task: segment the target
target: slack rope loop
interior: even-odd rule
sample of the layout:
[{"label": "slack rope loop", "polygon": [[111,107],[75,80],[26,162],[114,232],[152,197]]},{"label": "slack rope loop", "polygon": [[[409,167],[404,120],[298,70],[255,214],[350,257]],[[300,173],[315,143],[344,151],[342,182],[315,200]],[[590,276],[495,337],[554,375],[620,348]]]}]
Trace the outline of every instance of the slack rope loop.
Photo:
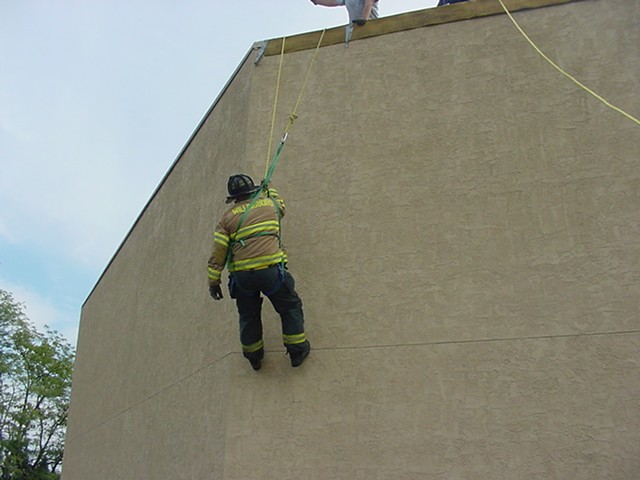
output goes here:
[{"label": "slack rope loop", "polygon": [[517,29],[535,50],[544,59],[563,75],[570,79],[577,85],[609,107],[636,123],[640,126],[640,120],[629,114],[620,108],[613,105],[579,81],[574,77],[565,71],[554,62],[538,48],[538,47],[523,30],[515,20],[504,4],[502,0],[498,0],[498,1],[509,18]]}]

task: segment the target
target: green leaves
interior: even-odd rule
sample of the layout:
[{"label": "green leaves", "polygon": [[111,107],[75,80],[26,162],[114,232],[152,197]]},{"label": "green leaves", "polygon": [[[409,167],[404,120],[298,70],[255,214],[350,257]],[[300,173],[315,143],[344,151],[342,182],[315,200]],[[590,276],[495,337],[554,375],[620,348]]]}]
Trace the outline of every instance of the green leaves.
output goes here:
[{"label": "green leaves", "polygon": [[70,393],[74,353],[72,348],[61,335],[47,327],[45,332],[38,332],[25,315],[22,304],[16,302],[10,293],[0,289],[0,480],[58,480],[62,459],[67,416]]}]

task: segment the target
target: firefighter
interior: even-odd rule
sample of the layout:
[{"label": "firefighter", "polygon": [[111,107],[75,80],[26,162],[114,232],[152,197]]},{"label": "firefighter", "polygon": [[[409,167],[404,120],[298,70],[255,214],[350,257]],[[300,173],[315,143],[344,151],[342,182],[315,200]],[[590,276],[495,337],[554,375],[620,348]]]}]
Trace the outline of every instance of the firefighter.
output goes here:
[{"label": "firefighter", "polygon": [[283,342],[293,367],[299,367],[310,353],[310,344],[305,335],[302,302],[295,289],[294,277],[285,269],[287,258],[280,241],[280,222],[285,212],[285,203],[274,188],[262,185],[256,186],[250,176],[239,174],[230,177],[227,183],[228,195],[226,203],[235,202],[223,215],[214,232],[213,250],[208,262],[209,291],[214,300],[222,300],[221,275],[226,264],[229,271],[229,296],[235,299],[239,315],[240,337],[244,357],[248,359],[254,370],[260,370],[264,356],[263,333],[261,317],[262,295],[268,298],[281,319]]}]

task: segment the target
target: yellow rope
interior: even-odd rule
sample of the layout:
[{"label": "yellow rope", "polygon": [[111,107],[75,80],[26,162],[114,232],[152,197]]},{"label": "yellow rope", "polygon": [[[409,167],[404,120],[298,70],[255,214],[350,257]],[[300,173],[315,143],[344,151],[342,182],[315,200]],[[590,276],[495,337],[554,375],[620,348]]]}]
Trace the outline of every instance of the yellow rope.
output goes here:
[{"label": "yellow rope", "polygon": [[267,157],[265,171],[265,176],[266,176],[268,169],[271,156],[272,142],[277,108],[279,91],[282,70],[285,46],[286,37],[282,37],[282,44],[279,67],[278,71],[275,94],[270,132],[269,136]]},{"label": "yellow rope", "polygon": [[306,74],[304,82],[296,102],[292,113],[290,117],[289,122],[285,131],[286,134],[297,117],[296,113],[309,79],[310,73],[314,64],[325,33],[326,29],[322,31],[322,32],[313,56]]},{"label": "yellow rope", "polygon": [[[289,119],[283,135],[283,140],[287,136],[294,122],[297,118],[297,111],[308,82],[312,68],[316,60],[318,52],[322,42],[326,29],[322,31],[322,32],[306,74],[304,81],[292,112]],[[271,129],[269,137],[269,143],[266,166],[265,169],[265,179],[269,169],[271,157],[272,140],[276,114],[276,106],[277,102],[283,62],[285,47],[285,37],[283,37],[282,44],[279,70],[277,79],[276,90],[272,120]]]},{"label": "yellow rope", "polygon": [[507,9],[502,0],[498,0],[503,9],[518,30],[535,50],[548,62],[557,70],[562,74],[609,107],[625,116],[639,125],[640,125],[640,120],[631,115],[619,108],[613,105],[572,76],[561,68],[542,52],[533,41],[532,41],[515,20]]}]

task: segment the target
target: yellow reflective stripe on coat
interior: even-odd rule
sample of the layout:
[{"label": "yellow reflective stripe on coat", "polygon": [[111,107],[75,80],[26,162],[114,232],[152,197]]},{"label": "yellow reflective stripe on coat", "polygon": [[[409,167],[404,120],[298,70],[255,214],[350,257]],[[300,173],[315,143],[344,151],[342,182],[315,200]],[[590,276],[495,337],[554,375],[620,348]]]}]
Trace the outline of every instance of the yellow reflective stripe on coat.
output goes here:
[{"label": "yellow reflective stripe on coat", "polygon": [[242,345],[243,352],[250,353],[252,353],[262,349],[264,344],[262,339],[257,342],[253,344],[249,345]]},{"label": "yellow reflective stripe on coat", "polygon": [[277,235],[279,232],[279,224],[277,220],[271,220],[263,222],[256,223],[246,227],[239,229],[238,231],[231,235],[231,239],[235,241],[243,240],[256,235],[263,234],[267,233]]},{"label": "yellow reflective stripe on coat", "polygon": [[211,267],[208,267],[208,278],[213,281],[217,282],[220,281],[221,275],[222,272]]},{"label": "yellow reflective stripe on coat", "polygon": [[270,197],[275,200],[276,200],[280,207],[283,212],[285,209],[285,204],[284,200],[280,197],[275,189],[270,188],[268,192]]},{"label": "yellow reflective stripe on coat", "polygon": [[275,198],[283,207],[284,205],[284,201],[279,195],[276,189],[272,188],[269,188],[268,193],[271,198]]},{"label": "yellow reflective stripe on coat", "polygon": [[303,333],[291,335],[287,335],[283,334],[283,343],[286,345],[293,345],[297,344],[304,343],[306,339],[305,333],[303,331]]},{"label": "yellow reflective stripe on coat", "polygon": [[223,246],[224,248],[228,247],[229,243],[229,236],[223,233],[219,232],[214,232],[214,243]]},{"label": "yellow reflective stripe on coat", "polygon": [[229,266],[229,272],[239,271],[262,268],[282,262],[287,256],[281,251],[274,254],[270,255],[235,261],[231,262]]}]

